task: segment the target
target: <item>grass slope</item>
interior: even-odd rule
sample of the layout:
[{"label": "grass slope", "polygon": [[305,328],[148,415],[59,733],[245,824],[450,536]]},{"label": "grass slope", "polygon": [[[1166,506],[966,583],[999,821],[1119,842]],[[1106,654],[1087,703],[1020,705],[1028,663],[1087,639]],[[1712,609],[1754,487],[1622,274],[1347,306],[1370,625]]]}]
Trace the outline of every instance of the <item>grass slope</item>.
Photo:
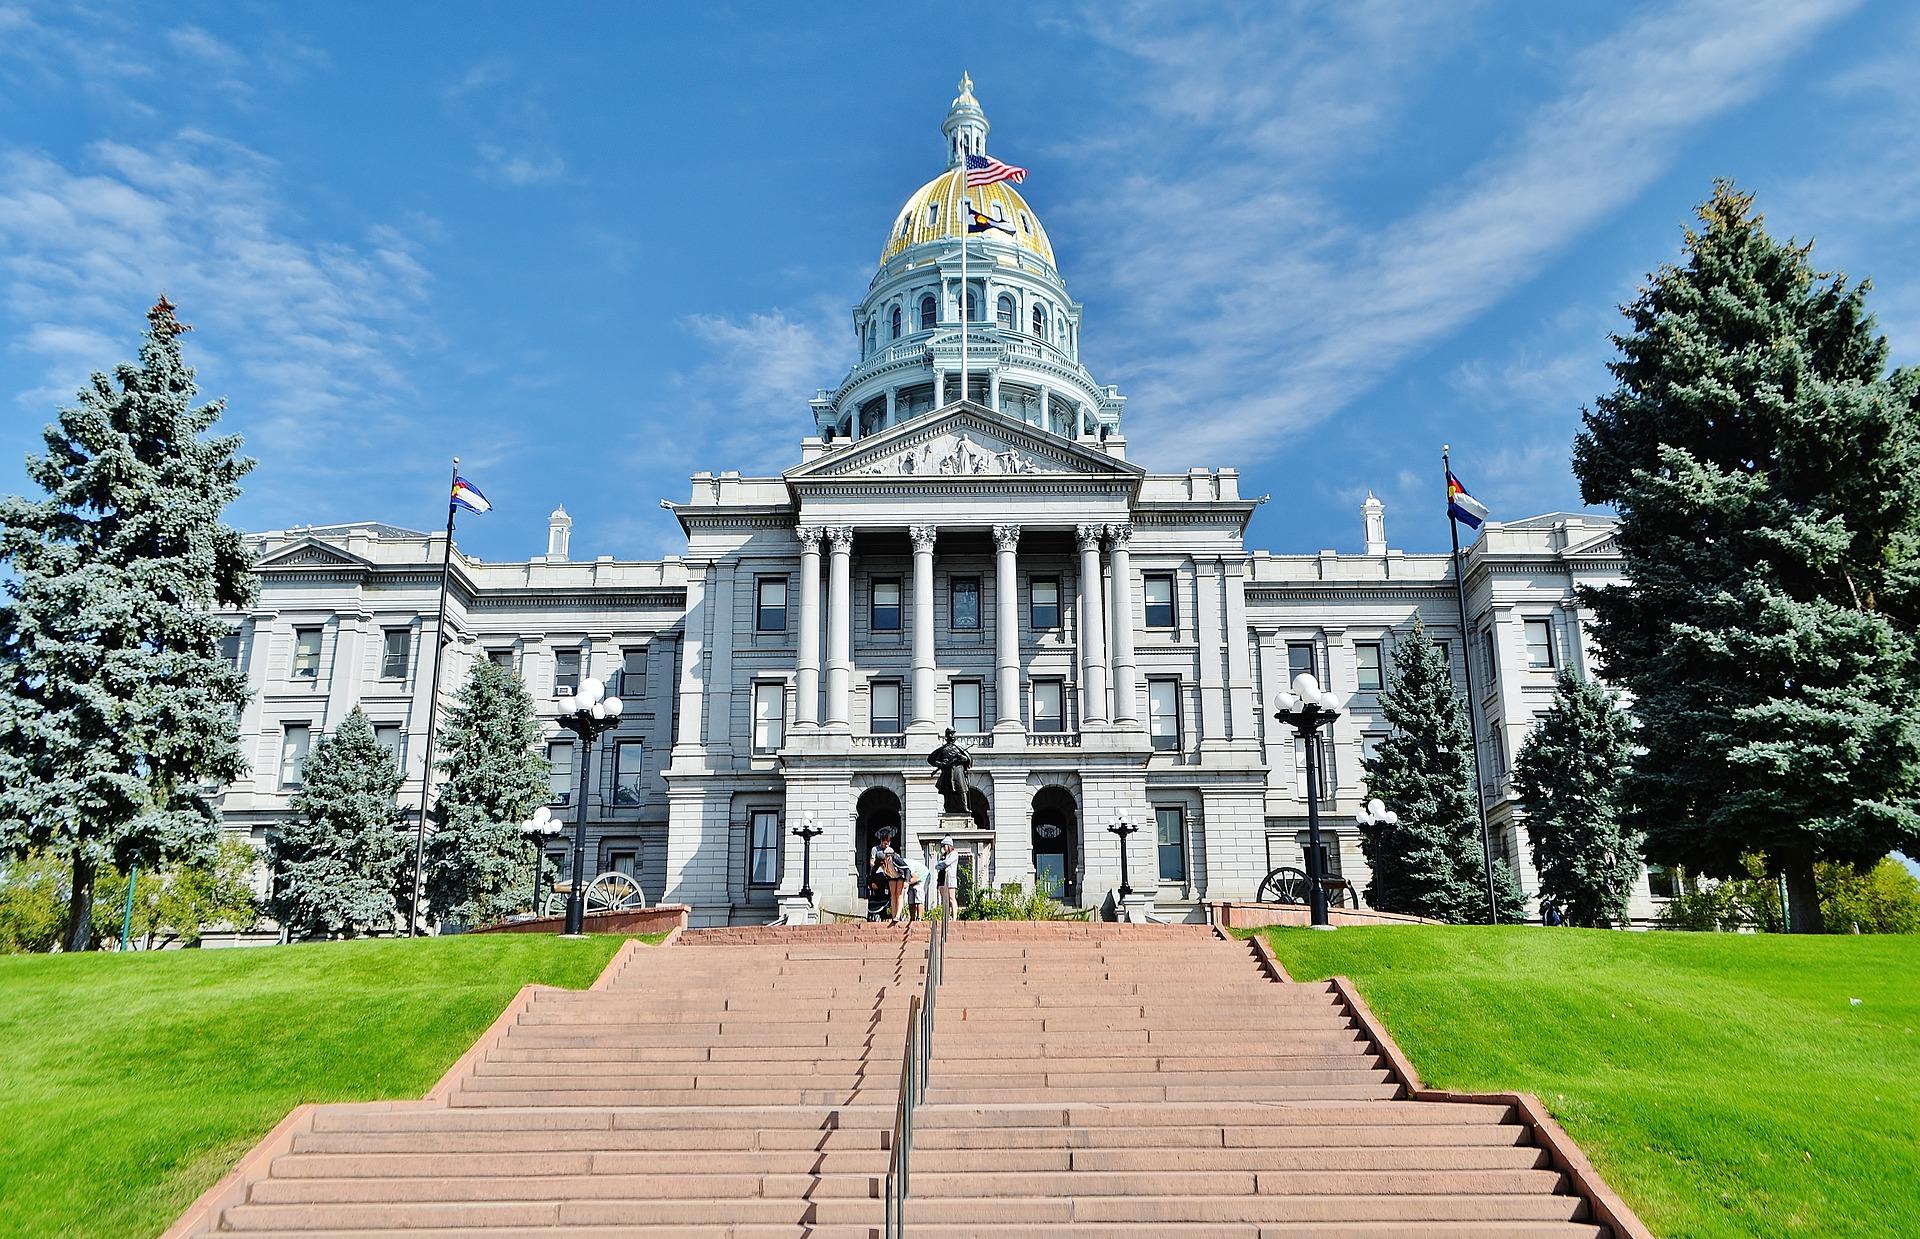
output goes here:
[{"label": "grass slope", "polygon": [[303,945],[266,949],[0,958],[0,1178],[0,1230],[12,1235],[155,1236],[298,1102],[419,1098],[488,1025],[524,983],[586,987],[621,941],[607,936],[568,941],[542,935],[490,935]]},{"label": "grass slope", "polygon": [[1349,975],[1431,1086],[1537,1093],[1647,1224],[1665,1239],[1734,1236],[1911,1236],[1920,1234],[1920,962],[1920,937],[1803,937],[1475,928],[1384,927],[1261,931],[1298,980]]}]

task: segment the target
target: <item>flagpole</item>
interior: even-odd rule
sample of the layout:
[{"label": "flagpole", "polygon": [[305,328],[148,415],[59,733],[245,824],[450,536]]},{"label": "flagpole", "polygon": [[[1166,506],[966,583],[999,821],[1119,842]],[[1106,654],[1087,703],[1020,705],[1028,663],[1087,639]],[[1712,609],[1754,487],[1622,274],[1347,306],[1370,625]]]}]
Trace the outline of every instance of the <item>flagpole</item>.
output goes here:
[{"label": "flagpole", "polygon": [[969,395],[968,333],[970,317],[968,303],[970,288],[968,281],[968,256],[971,222],[970,201],[966,196],[969,174],[966,155],[963,151],[959,172],[961,199],[961,264],[962,286],[960,299],[961,337],[960,400],[966,400]]},{"label": "flagpole", "polygon": [[1450,445],[1443,444],[1443,490],[1447,497],[1457,609],[1463,644],[1463,659],[1466,675],[1470,732],[1473,749],[1473,784],[1483,850],[1483,865],[1489,904],[1489,924],[1498,924],[1498,909],[1481,771],[1481,750],[1478,722],[1478,697],[1475,689],[1473,671],[1473,639],[1468,626],[1458,528],[1452,509],[1451,486]]},{"label": "flagpole", "polygon": [[440,576],[425,744],[425,765],[423,770],[419,820],[416,837],[416,846],[408,936],[417,936],[423,899],[423,877],[424,845],[431,783],[434,769],[435,732],[446,619],[447,597],[456,508],[451,496],[458,481],[459,458],[454,457],[448,493],[448,515]]}]

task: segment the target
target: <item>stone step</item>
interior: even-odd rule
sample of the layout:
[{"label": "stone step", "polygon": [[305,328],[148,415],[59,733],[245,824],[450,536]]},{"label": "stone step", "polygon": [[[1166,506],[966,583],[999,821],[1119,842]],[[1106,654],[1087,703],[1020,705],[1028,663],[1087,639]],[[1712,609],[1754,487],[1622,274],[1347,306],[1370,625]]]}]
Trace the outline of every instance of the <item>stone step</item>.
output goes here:
[{"label": "stone step", "polygon": [[897,1073],[893,1078],[853,1087],[756,1089],[692,1088],[625,1089],[604,1087],[508,1089],[463,1089],[449,1100],[451,1106],[460,1108],[496,1107],[523,1108],[579,1106],[594,1107],[621,1106],[650,1107],[697,1106],[831,1106],[847,1104],[893,1105],[897,1094]]},{"label": "stone step", "polygon": [[1214,1150],[1225,1148],[1303,1148],[1328,1150],[1345,1148],[1528,1147],[1527,1131],[1516,1124],[1482,1124],[1467,1125],[1411,1124],[1366,1126],[1337,1124],[1230,1127],[1065,1127],[931,1129],[915,1132],[915,1153],[951,1148],[1006,1149],[1148,1149],[1164,1154],[1191,1149]]},{"label": "stone step", "polygon": [[[921,1223],[914,1221],[913,1239],[1022,1239],[1026,1236],[1068,1236],[1072,1239],[1295,1239],[1310,1235],[1317,1239],[1516,1239],[1607,1239],[1608,1229],[1593,1224],[1519,1221],[1338,1223],[1055,1223],[999,1225]],[[874,1226],[851,1225],[719,1223],[708,1226],[682,1223],[655,1226],[642,1223],[600,1226],[518,1227],[512,1233],[532,1239],[854,1239],[874,1239]],[[426,1229],[316,1230],[301,1232],[308,1239],[499,1239],[501,1229],[455,1227]],[[223,1239],[261,1239],[284,1231],[221,1231]]]},{"label": "stone step", "polygon": [[[1073,1100],[1111,1104],[1186,1101],[1222,1101],[1246,1098],[1248,1086],[1216,1084],[1121,1086],[1087,1084],[1049,1086],[1047,1091]],[[1401,1086],[1396,1082],[1383,1083],[1270,1085],[1260,1090],[1263,1098],[1300,1100],[1390,1100],[1401,1096]],[[955,1104],[1014,1104],[1036,1100],[1035,1089],[951,1086],[935,1082],[927,1088],[926,1100],[932,1103]]]},{"label": "stone step", "polygon": [[[911,1206],[916,1235],[921,1225],[1031,1225],[1051,1223],[1260,1223],[1325,1224],[1387,1223],[1398,1227],[1414,1222],[1572,1222],[1586,1219],[1585,1203],[1576,1197],[1535,1192],[1523,1195],[1428,1195],[1340,1194],[1298,1195],[1066,1196],[938,1197],[917,1187]],[[821,1222],[841,1221],[836,1202],[822,1202],[817,1215]],[[595,1216],[595,1210],[582,1210],[582,1219]]]},{"label": "stone step", "polygon": [[959,1059],[941,1053],[937,1068],[943,1079],[974,1078],[986,1083],[999,1076],[1011,1078],[1064,1072],[1121,1075],[1158,1072],[1219,1073],[1224,1076],[1250,1071],[1367,1070],[1385,1065],[1376,1054],[1358,1051],[1342,1054],[1318,1054],[1243,1053],[1231,1057],[1212,1055],[1161,1056],[1150,1051],[1153,1047],[1131,1047],[1140,1053],[1120,1055],[1005,1057],[987,1055]]},{"label": "stone step", "polygon": [[[758,1108],[698,1106],[611,1108],[526,1108],[521,1111],[493,1114],[438,1107],[318,1109],[311,1118],[314,1132],[373,1132],[615,1130],[682,1132],[715,1129],[778,1129],[825,1132],[862,1128],[891,1129],[894,1119],[892,1105],[821,1105],[810,1109],[780,1105]],[[1056,1125],[1062,1121],[1059,1108],[1045,1107]]]}]

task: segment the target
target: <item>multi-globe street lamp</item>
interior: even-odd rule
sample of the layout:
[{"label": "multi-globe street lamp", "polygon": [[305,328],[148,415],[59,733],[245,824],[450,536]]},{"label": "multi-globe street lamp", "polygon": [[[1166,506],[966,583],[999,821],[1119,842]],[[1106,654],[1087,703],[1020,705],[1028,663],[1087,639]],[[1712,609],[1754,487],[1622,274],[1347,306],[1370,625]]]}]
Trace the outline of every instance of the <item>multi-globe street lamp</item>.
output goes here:
[{"label": "multi-globe street lamp", "polygon": [[1307,855],[1310,919],[1313,928],[1332,928],[1328,915],[1318,816],[1321,728],[1331,728],[1345,704],[1345,698],[1322,689],[1312,673],[1303,672],[1293,680],[1291,691],[1277,693],[1272,702],[1276,720],[1293,728],[1304,739],[1309,843]]},{"label": "multi-globe street lamp", "polygon": [[1374,798],[1367,801],[1363,807],[1356,815],[1356,824],[1362,827],[1397,824],[1399,819],[1396,813],[1386,807],[1381,799]]},{"label": "multi-globe street lamp", "polygon": [[550,807],[542,805],[535,810],[531,818],[520,825],[520,831],[531,843],[534,850],[534,868],[532,914],[537,917],[541,914],[541,884],[545,861],[545,843],[564,831],[563,824],[553,819]]},{"label": "multi-globe street lamp", "polygon": [[1118,893],[1123,898],[1134,894],[1129,878],[1127,842],[1130,836],[1141,828],[1121,813],[1114,823],[1107,826],[1107,831],[1118,837],[1120,845],[1121,882]]},{"label": "multi-globe street lamp", "polygon": [[810,879],[811,861],[811,844],[813,839],[824,832],[824,828],[819,826],[812,811],[803,815],[802,824],[791,832],[803,841],[803,882],[799,894],[811,907],[814,897]]},{"label": "multi-globe street lamp", "polygon": [[606,695],[605,687],[599,679],[589,678],[582,680],[573,696],[557,698],[557,723],[581,741],[580,780],[572,863],[572,878],[568,898],[564,933],[579,936],[583,931],[586,878],[585,869],[589,774],[592,767],[592,743],[595,738],[618,725],[623,703],[618,697]]}]

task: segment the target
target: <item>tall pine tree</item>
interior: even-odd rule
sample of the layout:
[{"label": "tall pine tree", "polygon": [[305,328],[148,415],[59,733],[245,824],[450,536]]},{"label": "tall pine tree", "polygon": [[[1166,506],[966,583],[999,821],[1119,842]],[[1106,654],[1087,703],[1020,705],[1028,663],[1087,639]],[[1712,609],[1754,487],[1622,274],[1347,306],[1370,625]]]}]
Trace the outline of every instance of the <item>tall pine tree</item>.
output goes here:
[{"label": "tall pine tree", "polygon": [[1920,617],[1920,385],[1913,372],[1888,374],[1888,349],[1864,306],[1866,287],[1812,270],[1809,247],[1771,239],[1748,196],[1721,182],[1687,234],[1684,261],[1660,269],[1625,312],[1630,327],[1616,337],[1615,388],[1586,413],[1573,464],[1587,502],[1616,506],[1627,584],[1587,592],[1607,677],[1632,692],[1642,746],[1621,794],[1626,824],[1645,833],[1649,858],[1711,876],[1738,876],[1743,854],[1760,853],[1770,874],[1785,875],[1795,931],[1819,929],[1815,860],[1869,864],[1892,849],[1920,847],[1920,690],[1914,632]]},{"label": "tall pine tree", "polygon": [[[1475,804],[1469,723],[1444,657],[1417,620],[1412,634],[1395,647],[1392,679],[1378,704],[1394,731],[1364,764],[1370,795],[1385,802],[1398,816],[1397,823],[1362,826],[1359,839],[1372,872],[1365,896],[1372,907],[1453,922],[1486,922],[1489,914],[1480,824]],[[1495,861],[1500,920],[1519,921],[1525,914],[1518,887],[1503,861]]]},{"label": "tall pine tree", "polygon": [[532,890],[534,854],[519,826],[549,799],[549,765],[538,749],[543,736],[528,690],[515,672],[483,659],[477,663],[449,714],[440,767],[445,776],[432,810],[434,830],[427,843],[427,899],[434,918],[476,926],[494,922],[519,909]]},{"label": "tall pine tree", "polygon": [[1641,870],[1639,836],[1622,826],[1617,807],[1618,790],[1628,768],[1633,745],[1632,720],[1616,705],[1614,694],[1597,682],[1580,680],[1562,670],[1551,707],[1540,716],[1514,762],[1514,785],[1523,808],[1542,897],[1556,901],[1570,924],[1589,927],[1625,923],[1631,889]]},{"label": "tall pine tree", "polygon": [[300,788],[290,800],[291,817],[271,846],[275,880],[268,910],[295,937],[355,937],[370,931],[390,931],[396,927],[402,889],[411,877],[411,853],[397,796],[402,777],[390,751],[380,743],[364,713],[357,705],[334,733],[318,740],[304,762]]},{"label": "tall pine tree", "polygon": [[169,860],[206,856],[219,833],[214,814],[197,789],[239,777],[246,769],[238,741],[238,712],[247,695],[244,677],[218,651],[225,627],[213,609],[250,603],[255,588],[240,534],[221,520],[254,462],[238,455],[239,436],[208,434],[220,419],[224,401],[195,405],[194,371],[183,362],[178,336],[186,331],[163,296],[151,311],[138,365],[121,364],[112,377],[98,373],[44,433],[47,452],[28,460],[28,474],[47,496],[0,498],[0,556],[12,566],[0,607],[0,848],[12,856],[39,849],[71,865],[72,881],[63,942],[72,951],[89,945],[95,876],[103,866],[154,868]]}]

